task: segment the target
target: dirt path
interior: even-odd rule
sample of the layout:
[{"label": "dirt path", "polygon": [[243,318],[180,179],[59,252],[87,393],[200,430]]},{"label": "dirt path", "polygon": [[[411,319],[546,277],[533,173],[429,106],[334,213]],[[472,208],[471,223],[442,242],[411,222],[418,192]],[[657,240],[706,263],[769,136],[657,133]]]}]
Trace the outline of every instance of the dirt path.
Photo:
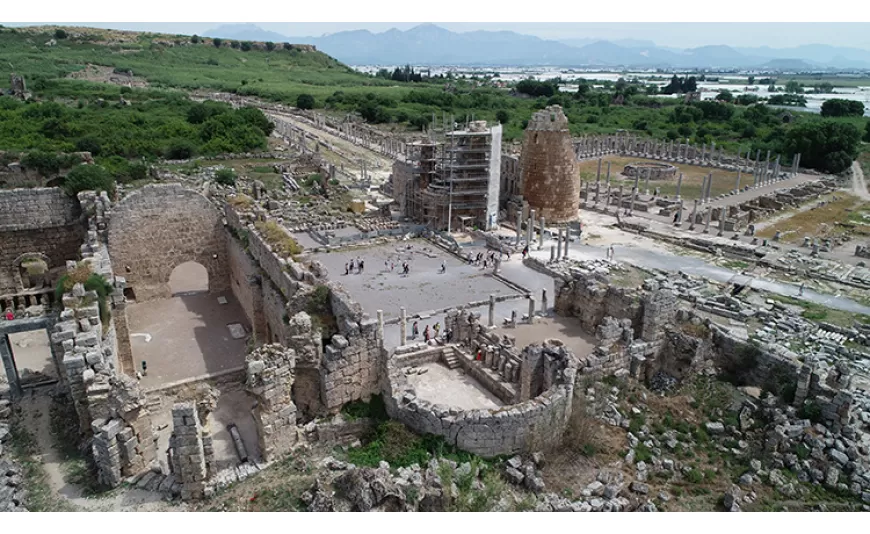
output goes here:
[{"label": "dirt path", "polygon": [[853,177],[852,184],[853,192],[863,200],[870,200],[870,193],[867,188],[862,168],[858,161],[854,161],[852,165]]},{"label": "dirt path", "polygon": [[27,430],[34,439],[41,454],[35,457],[41,461],[51,491],[66,501],[76,511],[98,512],[103,511],[119,512],[128,511],[184,511],[187,506],[165,502],[160,494],[136,489],[117,489],[96,497],[85,497],[81,487],[67,483],[64,479],[63,459],[54,446],[49,411],[52,399],[45,390],[40,393],[33,396],[25,395],[20,404],[23,411],[23,420]]}]

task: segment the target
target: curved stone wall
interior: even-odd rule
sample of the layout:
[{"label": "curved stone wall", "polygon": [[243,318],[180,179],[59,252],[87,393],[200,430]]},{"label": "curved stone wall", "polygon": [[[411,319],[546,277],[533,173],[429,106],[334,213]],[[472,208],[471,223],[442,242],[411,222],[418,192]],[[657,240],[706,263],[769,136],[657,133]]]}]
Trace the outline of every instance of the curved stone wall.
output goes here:
[{"label": "curved stone wall", "polygon": [[401,422],[418,433],[439,435],[460,449],[485,457],[491,457],[538,449],[550,443],[557,443],[561,438],[571,414],[574,384],[577,363],[572,353],[562,346],[545,343],[543,346],[531,345],[524,350],[524,380],[540,388],[547,387],[541,394],[522,402],[490,409],[466,410],[434,403],[418,397],[405,375],[403,367],[423,361],[431,361],[441,357],[443,351],[452,352],[459,358],[466,358],[466,365],[481,365],[454,347],[441,347],[432,354],[432,348],[426,347],[418,359],[414,354],[402,356],[393,355],[387,359],[386,381],[384,395],[387,411],[390,417]]},{"label": "curved stone wall", "polygon": [[573,147],[567,119],[560,106],[550,106],[533,114],[524,135],[521,163],[521,173],[523,188],[523,197],[536,212],[548,222],[557,223],[577,220],[579,204],[579,178],[577,172]]},{"label": "curved stone wall", "polygon": [[677,168],[673,165],[662,163],[637,162],[625,165],[622,174],[626,176],[633,177],[637,176],[644,180],[648,175],[651,180],[664,180],[676,177]]}]

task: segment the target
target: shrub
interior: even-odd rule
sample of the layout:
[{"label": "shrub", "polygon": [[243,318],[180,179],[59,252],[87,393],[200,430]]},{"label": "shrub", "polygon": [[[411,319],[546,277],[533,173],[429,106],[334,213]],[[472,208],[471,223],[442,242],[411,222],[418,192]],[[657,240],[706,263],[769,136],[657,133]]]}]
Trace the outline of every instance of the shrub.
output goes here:
[{"label": "shrub", "polygon": [[251,51],[252,47],[252,43],[248,41],[245,41],[241,43],[240,47],[243,52]]},{"label": "shrub", "polygon": [[699,470],[693,467],[686,475],[686,480],[691,483],[696,484],[701,483],[704,477],[703,473]]},{"label": "shrub", "polygon": [[196,151],[196,147],[191,141],[184,139],[175,139],[170,141],[170,142],[165,153],[167,159],[176,160],[180,160],[189,159],[195,155]]},{"label": "shrub", "polygon": [[236,174],[234,170],[230,168],[220,168],[215,173],[214,180],[218,183],[222,185],[232,186],[235,185],[236,178]]},{"label": "shrub", "polygon": [[201,42],[201,38],[197,35],[193,35],[191,38],[191,43],[196,44],[200,43]]},{"label": "shrub", "polygon": [[62,29],[57,29],[54,34],[55,38],[60,40],[61,39],[65,39],[69,36],[68,35],[66,31]]},{"label": "shrub", "polygon": [[212,41],[213,46],[217,48],[219,48],[222,46],[223,42],[224,41],[220,38],[214,38]]},{"label": "shrub", "polygon": [[506,124],[510,121],[510,116],[508,112],[504,110],[499,110],[496,114],[496,119],[502,124]]},{"label": "shrub", "polygon": [[265,45],[267,50],[269,51],[273,51],[276,47],[275,43],[271,42],[266,42]]},{"label": "shrub", "polygon": [[36,170],[44,176],[47,176],[58,173],[61,167],[61,162],[57,155],[53,153],[38,151],[34,151],[26,154],[21,160],[21,164],[26,168]]},{"label": "shrub", "polygon": [[89,264],[81,261],[74,270],[62,276],[58,281],[55,291],[56,301],[61,302],[63,294],[72,290],[76,283],[81,283],[86,291],[96,291],[100,316],[103,326],[107,326],[110,319],[110,312],[107,299],[114,289],[111,283],[108,282],[103,275],[92,272]]},{"label": "shrub", "polygon": [[309,94],[304,93],[297,96],[296,102],[296,107],[304,110],[313,109],[315,106],[315,100],[313,96]]},{"label": "shrub", "polygon": [[374,419],[378,421],[384,421],[389,420],[386,411],[383,399],[381,395],[373,395],[368,402],[357,400],[344,405],[341,411],[345,418],[350,421],[358,419],[367,418]]},{"label": "shrub", "polygon": [[103,167],[99,165],[93,165],[81,164],[72,168],[65,178],[63,184],[65,191],[71,196],[76,196],[79,192],[86,191],[105,191],[113,196],[115,189],[115,183],[111,174]]}]

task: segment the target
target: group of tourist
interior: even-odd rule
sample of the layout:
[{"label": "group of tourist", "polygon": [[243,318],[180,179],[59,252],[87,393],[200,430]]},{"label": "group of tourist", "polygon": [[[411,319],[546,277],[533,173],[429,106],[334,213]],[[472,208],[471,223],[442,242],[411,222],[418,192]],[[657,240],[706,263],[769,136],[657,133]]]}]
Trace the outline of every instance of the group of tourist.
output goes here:
[{"label": "group of tourist", "polygon": [[345,264],[345,275],[350,275],[355,269],[357,274],[362,274],[364,267],[364,261],[360,258],[356,258]]},{"label": "group of tourist", "polygon": [[[423,331],[423,337],[425,342],[428,343],[432,340],[439,340],[443,338],[446,342],[449,342],[452,335],[450,330],[445,331],[443,337],[441,334],[441,327],[440,322],[436,322],[431,330],[430,329],[429,325],[426,325]],[[419,326],[419,321],[415,320],[412,325],[411,339],[416,339],[420,335]]]}]

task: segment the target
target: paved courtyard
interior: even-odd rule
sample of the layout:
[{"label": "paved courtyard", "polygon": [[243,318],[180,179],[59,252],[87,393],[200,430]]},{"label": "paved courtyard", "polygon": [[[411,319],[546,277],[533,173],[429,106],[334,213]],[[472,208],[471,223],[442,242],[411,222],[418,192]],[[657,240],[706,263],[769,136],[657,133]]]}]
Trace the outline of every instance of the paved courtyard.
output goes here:
[{"label": "paved courtyard", "polygon": [[418,367],[427,370],[423,375],[413,374],[408,376],[409,383],[414,387],[417,396],[433,403],[440,404],[465,410],[496,408],[504,404],[474,379],[458,369],[451,370],[439,362],[432,362]]},{"label": "paved courtyard", "polygon": [[[140,372],[142,360],[146,360],[148,373],[141,382],[144,389],[152,389],[169,383],[240,367],[244,364],[246,339],[233,339],[227,325],[233,323],[240,323],[250,332],[244,312],[231,292],[220,294],[201,293],[139,303],[132,303],[128,306],[127,311],[135,369]],[[227,304],[219,304],[218,296],[227,298]]]},{"label": "paved courtyard", "polygon": [[[411,240],[386,245],[317,254],[313,257],[323,263],[329,271],[330,279],[340,282],[351,295],[371,317],[375,317],[377,309],[383,310],[385,318],[398,317],[400,307],[404,306],[409,314],[458,306],[464,303],[485,300],[492,294],[497,296],[515,294],[514,290],[491,276],[491,268],[484,269],[466,264],[424,240]],[[360,257],[365,262],[362,275],[355,272],[345,276],[345,263]],[[401,266],[406,260],[411,267],[407,276],[401,274]],[[439,273],[442,261],[446,262],[446,272]],[[392,271],[384,261],[393,263],[394,267]]]}]

